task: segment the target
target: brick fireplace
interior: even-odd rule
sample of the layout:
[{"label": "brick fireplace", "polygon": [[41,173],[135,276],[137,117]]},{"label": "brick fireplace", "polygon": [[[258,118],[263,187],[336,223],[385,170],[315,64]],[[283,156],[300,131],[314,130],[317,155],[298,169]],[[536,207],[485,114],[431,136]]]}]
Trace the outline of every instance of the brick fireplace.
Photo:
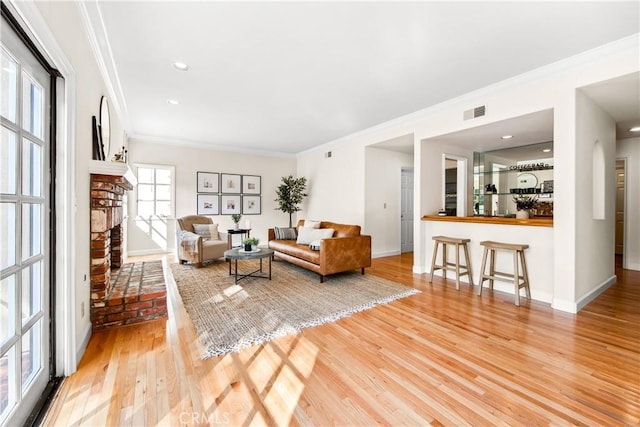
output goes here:
[{"label": "brick fireplace", "polygon": [[124,215],[123,208],[123,200],[127,191],[133,189],[133,185],[124,176],[95,174],[91,174],[91,292],[92,308],[105,306],[101,303],[107,295],[111,279],[111,269],[116,269],[122,267],[122,223]]},{"label": "brick fireplace", "polygon": [[166,316],[166,290],[160,262],[123,265],[124,246],[124,234],[123,225],[126,193],[137,184],[136,178],[126,164],[122,163],[93,161],[91,169],[91,223],[90,228],[91,268],[90,272],[91,294],[91,320],[94,329],[130,324]]}]

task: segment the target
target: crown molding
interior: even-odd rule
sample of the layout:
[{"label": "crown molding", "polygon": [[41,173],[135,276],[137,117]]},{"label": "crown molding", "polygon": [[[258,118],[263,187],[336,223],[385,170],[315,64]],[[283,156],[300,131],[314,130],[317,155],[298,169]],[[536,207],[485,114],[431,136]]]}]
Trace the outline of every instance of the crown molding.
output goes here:
[{"label": "crown molding", "polygon": [[101,12],[97,1],[93,0],[86,0],[77,2],[82,22],[93,53],[106,87],[110,102],[119,118],[125,131],[131,128],[126,101],[119,77]]},{"label": "crown molding", "polygon": [[[457,108],[466,108],[478,102],[483,103],[482,99],[500,92],[561,73],[596,61],[600,61],[609,56],[623,52],[631,52],[638,56],[640,51],[640,32],[632,35],[546,65],[467,93],[428,107],[339,138],[297,153],[297,156],[302,156],[333,147],[354,138],[363,137],[401,126],[405,126],[417,121],[422,120],[430,115]],[[406,129],[402,132],[407,133]]]},{"label": "crown molding", "polygon": [[241,148],[229,145],[215,144],[197,141],[174,139],[139,134],[129,135],[128,141],[131,141],[143,143],[149,143],[193,148],[224,152],[229,152],[269,157],[288,158],[296,158],[295,154],[291,153],[263,150]]}]

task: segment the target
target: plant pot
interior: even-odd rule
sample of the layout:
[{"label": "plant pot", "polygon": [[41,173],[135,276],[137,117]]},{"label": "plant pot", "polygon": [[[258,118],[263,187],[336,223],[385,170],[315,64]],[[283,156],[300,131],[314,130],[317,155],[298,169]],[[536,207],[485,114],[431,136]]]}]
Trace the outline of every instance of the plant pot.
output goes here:
[{"label": "plant pot", "polygon": [[252,251],[256,251],[257,249],[257,245],[251,245],[251,249]]},{"label": "plant pot", "polygon": [[234,223],[234,230],[238,230],[239,229],[239,225],[238,223]]},{"label": "plant pot", "polygon": [[251,244],[244,244],[244,250],[245,252],[249,252],[253,250]]},{"label": "plant pot", "polygon": [[530,214],[528,210],[524,209],[522,209],[517,211],[516,216],[517,219],[528,219],[530,218]]}]

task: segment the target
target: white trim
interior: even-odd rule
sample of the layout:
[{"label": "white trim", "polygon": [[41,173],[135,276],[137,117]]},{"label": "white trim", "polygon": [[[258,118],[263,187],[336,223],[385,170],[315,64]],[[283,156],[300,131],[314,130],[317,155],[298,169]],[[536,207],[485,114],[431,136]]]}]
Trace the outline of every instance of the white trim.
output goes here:
[{"label": "white trim", "polygon": [[[353,133],[297,153],[298,157],[327,149],[340,143],[345,142],[357,137],[363,137],[413,123],[424,119],[424,117],[438,112],[449,111],[454,107],[471,108],[478,100],[512,88],[516,87],[572,69],[594,61],[600,61],[605,57],[629,50],[637,50],[640,43],[640,32],[632,35],[538,68],[467,93],[462,95],[377,125]],[[474,126],[473,122],[469,126]]]},{"label": "white trim", "polygon": [[146,143],[150,142],[156,144],[160,144],[172,146],[177,146],[194,148],[206,150],[229,152],[262,156],[284,158],[295,158],[296,154],[291,153],[279,152],[264,150],[251,149],[227,145],[210,144],[210,143],[196,141],[176,139],[169,139],[160,137],[137,134],[133,134],[128,137],[129,142],[133,141],[141,143]]},{"label": "white trim", "polygon": [[88,345],[90,339],[92,335],[92,325],[93,324],[89,323],[84,334],[83,333],[83,338],[76,352],[76,356],[77,360],[81,360],[82,357]]},{"label": "white trim", "polygon": [[426,274],[427,272],[426,268],[423,266],[414,264],[412,270],[413,273],[416,274]]},{"label": "white trim", "polygon": [[603,282],[596,288],[583,297],[578,300],[576,304],[576,312],[579,311],[596,298],[611,286],[617,282],[617,277],[618,276],[614,275],[609,278]]},{"label": "white trim", "polygon": [[396,256],[401,254],[401,251],[399,250],[392,250],[394,251],[377,252],[372,254],[372,258],[379,258],[392,256]]},{"label": "white trim", "polygon": [[176,255],[176,251],[170,251],[154,249],[149,249],[145,250],[141,250],[127,251],[127,256],[131,257],[134,256],[138,256],[155,255],[160,254],[173,255],[171,254]]},{"label": "white trim", "polygon": [[577,312],[577,308],[576,303],[566,300],[562,300],[554,298],[552,303],[551,305],[552,309],[562,311],[567,313],[576,314]]},{"label": "white trim", "polygon": [[56,340],[54,344],[56,348],[56,375],[69,375],[76,371],[78,358],[76,351],[76,305],[75,240],[76,236],[75,215],[76,198],[75,189],[76,176],[75,162],[76,76],[75,71],[34,3],[12,0],[8,0],[8,4],[15,12],[15,17],[20,20],[23,27],[33,38],[34,43],[41,48],[42,52],[65,79],[58,79],[57,88],[57,119],[56,198],[54,202],[56,207],[56,279]]},{"label": "white trim", "polygon": [[81,20],[84,26],[90,46],[106,87],[108,95],[116,113],[126,132],[131,129],[131,125],[129,121],[126,102],[115,63],[101,12],[97,1],[80,1],[75,3],[77,4],[80,12]]},{"label": "white trim", "polygon": [[137,184],[137,178],[127,163],[94,160],[90,160],[89,171],[92,174],[97,174],[119,176],[124,177],[134,188]]}]

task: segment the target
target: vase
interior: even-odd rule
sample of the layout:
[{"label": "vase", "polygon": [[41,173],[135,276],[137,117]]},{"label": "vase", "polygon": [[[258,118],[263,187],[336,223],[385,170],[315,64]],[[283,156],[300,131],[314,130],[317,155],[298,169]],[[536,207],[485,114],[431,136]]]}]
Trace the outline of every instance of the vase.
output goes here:
[{"label": "vase", "polygon": [[234,230],[238,230],[239,229],[239,225],[238,223],[234,223]]},{"label": "vase", "polygon": [[516,216],[517,219],[529,219],[530,217],[529,211],[525,209],[522,209],[517,211]]}]

